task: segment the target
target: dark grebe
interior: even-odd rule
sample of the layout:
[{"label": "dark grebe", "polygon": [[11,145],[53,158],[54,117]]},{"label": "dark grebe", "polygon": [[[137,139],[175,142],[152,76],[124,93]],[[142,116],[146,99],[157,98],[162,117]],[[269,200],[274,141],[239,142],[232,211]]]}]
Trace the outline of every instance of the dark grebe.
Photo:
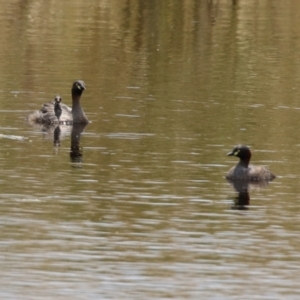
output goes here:
[{"label": "dark grebe", "polygon": [[72,109],[66,105],[59,102],[58,100],[58,105],[61,111],[61,112],[58,118],[57,114],[59,114],[59,108],[56,113],[55,107],[57,100],[49,102],[43,105],[40,111],[36,111],[28,116],[28,122],[33,123],[49,124],[58,123],[57,120],[59,118],[59,122],[66,124],[74,124],[72,123],[81,124],[85,124],[89,123],[89,122],[82,108],[80,103],[80,99],[82,94],[85,89],[85,84],[82,80],[78,80],[73,83],[71,91],[72,95]]},{"label": "dark grebe", "polygon": [[235,156],[241,158],[237,165],[230,169],[226,175],[226,179],[231,180],[257,181],[269,181],[273,180],[276,176],[269,171],[269,170],[262,166],[258,166],[250,165],[249,164],[251,157],[251,151],[247,146],[243,145],[238,145],[233,148],[233,150],[226,155],[231,156]]}]

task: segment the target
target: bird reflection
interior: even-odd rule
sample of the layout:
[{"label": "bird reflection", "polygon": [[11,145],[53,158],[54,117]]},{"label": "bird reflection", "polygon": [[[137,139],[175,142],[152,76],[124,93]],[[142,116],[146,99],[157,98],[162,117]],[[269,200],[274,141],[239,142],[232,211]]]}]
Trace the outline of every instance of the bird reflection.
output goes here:
[{"label": "bird reflection", "polygon": [[54,138],[54,146],[60,146],[60,140],[61,130],[59,124],[54,130],[54,134],[53,132]]},{"label": "bird reflection", "polygon": [[245,210],[249,208],[250,202],[250,197],[249,190],[254,189],[261,189],[267,187],[268,183],[270,182],[266,180],[264,181],[259,181],[255,182],[246,180],[227,180],[234,189],[234,190],[238,192],[238,195],[233,199],[234,201],[234,205],[233,203],[232,209]]},{"label": "bird reflection", "polygon": [[81,133],[84,131],[88,124],[76,124],[70,125],[58,124],[52,124],[48,125],[39,125],[38,128],[47,136],[51,136],[53,133],[53,144],[55,147],[55,151],[57,154],[62,139],[67,136],[71,133],[70,157],[71,162],[76,163],[82,162],[83,155],[82,148],[80,144]]},{"label": "bird reflection", "polygon": [[82,147],[80,146],[80,142],[81,134],[84,130],[87,125],[88,124],[74,124],[72,129],[71,136],[71,140],[70,157],[71,161],[75,163],[82,162],[83,153],[82,152]]},{"label": "bird reflection", "polygon": [[[81,134],[87,125],[88,124],[73,124],[71,133],[71,137],[70,156],[71,162],[78,163],[82,162],[82,158],[83,154],[82,151],[82,147],[80,146],[80,142]],[[53,137],[55,147],[56,146],[60,146],[60,142],[61,128],[62,126],[58,125],[54,130]]]}]

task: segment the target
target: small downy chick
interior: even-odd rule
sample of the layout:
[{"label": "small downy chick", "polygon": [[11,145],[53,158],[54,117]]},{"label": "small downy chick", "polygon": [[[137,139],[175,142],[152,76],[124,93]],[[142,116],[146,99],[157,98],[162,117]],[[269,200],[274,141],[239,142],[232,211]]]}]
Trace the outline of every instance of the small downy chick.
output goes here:
[{"label": "small downy chick", "polygon": [[55,101],[54,106],[54,111],[56,116],[58,120],[58,124],[60,121],[60,117],[62,113],[62,109],[60,105],[60,104],[62,100],[62,98],[58,95],[57,95],[54,100]]}]

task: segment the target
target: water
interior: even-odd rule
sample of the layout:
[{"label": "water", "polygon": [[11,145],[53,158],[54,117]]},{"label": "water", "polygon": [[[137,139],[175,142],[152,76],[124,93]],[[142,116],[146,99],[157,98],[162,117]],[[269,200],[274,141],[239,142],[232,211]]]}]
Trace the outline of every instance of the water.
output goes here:
[{"label": "water", "polygon": [[[268,1],[163,1],[32,1],[2,1],[0,16],[1,33],[0,54],[1,83],[0,94],[0,165],[2,171],[0,177],[0,260],[1,264],[0,295],[3,299],[290,299],[298,299],[300,293],[297,278],[300,269],[298,216],[300,211],[299,184],[299,88],[299,5],[297,1],[275,3]],[[82,104],[91,123],[85,128],[62,128],[59,147],[54,145],[54,132],[30,125],[25,121],[28,114],[60,93],[65,104],[71,104],[70,88],[75,79],[83,79],[88,87],[82,97]],[[278,177],[266,187],[249,186],[248,194],[238,193],[224,178],[225,172],[236,163],[236,159],[225,155],[239,142],[252,146],[252,163],[266,165]]]}]

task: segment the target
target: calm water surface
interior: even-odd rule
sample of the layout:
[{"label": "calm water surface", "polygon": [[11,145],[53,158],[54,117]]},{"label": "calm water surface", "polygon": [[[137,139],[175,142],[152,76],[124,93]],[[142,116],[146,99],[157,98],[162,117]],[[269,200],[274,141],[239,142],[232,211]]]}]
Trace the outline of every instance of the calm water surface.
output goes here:
[{"label": "calm water surface", "polygon": [[[300,268],[299,252],[300,176],[300,99],[300,3],[296,1],[206,1],[81,1],[15,1],[1,2],[0,21],[1,34],[0,53],[1,84],[0,93],[0,167],[0,227],[0,295],[2,299],[299,299],[300,291],[298,280]],[[60,146],[54,146],[54,130],[29,125],[25,120],[28,114],[60,93],[65,104],[71,104],[70,88],[74,79],[83,79],[87,86],[81,101],[91,122],[86,128],[61,128]],[[226,172],[237,160],[226,155],[237,142],[252,146],[254,163],[267,165],[278,177],[266,187],[248,186],[248,193],[239,193],[223,178]]]}]

